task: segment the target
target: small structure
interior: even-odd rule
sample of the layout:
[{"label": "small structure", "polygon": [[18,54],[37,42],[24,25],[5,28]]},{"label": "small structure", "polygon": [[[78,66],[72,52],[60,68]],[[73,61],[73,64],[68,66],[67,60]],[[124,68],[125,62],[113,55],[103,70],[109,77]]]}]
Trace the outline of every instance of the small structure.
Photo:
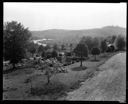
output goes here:
[{"label": "small structure", "polygon": [[111,43],[107,42],[107,51],[105,52],[114,52],[115,48],[114,44],[109,44]]}]

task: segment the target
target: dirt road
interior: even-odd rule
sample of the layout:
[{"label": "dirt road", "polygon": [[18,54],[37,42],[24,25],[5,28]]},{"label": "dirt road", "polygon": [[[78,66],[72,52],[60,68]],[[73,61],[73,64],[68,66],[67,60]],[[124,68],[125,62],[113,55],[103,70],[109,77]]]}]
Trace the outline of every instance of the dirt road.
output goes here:
[{"label": "dirt road", "polygon": [[69,92],[65,100],[78,100],[95,101],[93,100],[100,101],[118,101],[122,102],[126,101],[126,53],[119,53],[111,58],[102,65],[99,68],[100,70],[99,74],[90,79],[89,79],[84,82],[82,82],[82,86],[78,89],[72,92]]}]

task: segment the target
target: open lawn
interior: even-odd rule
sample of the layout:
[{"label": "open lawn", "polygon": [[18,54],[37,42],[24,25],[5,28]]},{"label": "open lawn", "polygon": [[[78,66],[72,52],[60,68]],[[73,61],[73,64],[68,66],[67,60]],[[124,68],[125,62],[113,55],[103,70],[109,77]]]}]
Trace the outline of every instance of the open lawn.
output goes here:
[{"label": "open lawn", "polygon": [[[74,90],[79,88],[81,86],[81,82],[83,82],[87,80],[88,79],[92,78],[97,75],[98,75],[99,71],[100,73],[99,66],[103,64],[112,56],[118,53],[114,53],[110,54],[107,54],[106,57],[101,56],[103,55],[97,57],[97,59],[100,61],[92,61],[94,57],[92,56],[91,55],[89,60],[83,62],[83,68],[80,68],[80,62],[75,63],[68,66],[66,66],[66,68],[68,71],[68,73],[59,73],[55,75],[51,78],[51,83],[48,85],[46,85],[47,79],[45,75],[40,70],[36,70],[33,68],[21,68],[18,70],[11,72],[12,73],[3,74],[3,100],[64,100],[64,97],[67,96],[67,93]],[[32,81],[31,83],[26,79],[32,79]],[[32,91],[30,94],[30,89],[32,83]]]}]

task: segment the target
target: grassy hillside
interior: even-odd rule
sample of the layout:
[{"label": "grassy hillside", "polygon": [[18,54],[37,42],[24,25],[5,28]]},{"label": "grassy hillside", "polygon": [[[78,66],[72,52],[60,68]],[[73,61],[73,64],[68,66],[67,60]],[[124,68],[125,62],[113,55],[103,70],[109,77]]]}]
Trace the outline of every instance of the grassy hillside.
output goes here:
[{"label": "grassy hillside", "polygon": [[99,28],[92,29],[78,30],[72,30],[56,29],[52,29],[41,31],[31,31],[32,33],[33,39],[35,36],[37,40],[38,37],[39,39],[44,38],[48,38],[56,40],[53,42],[66,42],[64,43],[71,42],[78,42],[82,36],[93,36],[91,37],[101,36],[105,37],[113,35],[117,35],[122,34],[120,35],[126,36],[126,29],[121,27],[115,26],[105,26],[107,27]]},{"label": "grassy hillside", "polygon": [[126,53],[119,53],[111,58],[98,68],[100,69],[99,74],[95,75],[92,79],[88,80],[87,80],[84,82],[82,82],[82,86],[78,89],[68,93],[67,99],[66,100],[82,100],[89,101],[116,101],[125,102],[126,100]]}]

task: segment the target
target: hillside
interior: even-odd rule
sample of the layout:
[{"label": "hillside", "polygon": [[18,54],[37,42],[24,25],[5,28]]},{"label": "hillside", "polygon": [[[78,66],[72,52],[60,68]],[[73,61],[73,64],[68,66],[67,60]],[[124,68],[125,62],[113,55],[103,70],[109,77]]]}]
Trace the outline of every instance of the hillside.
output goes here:
[{"label": "hillside", "polygon": [[67,97],[66,100],[83,100],[90,101],[94,100],[99,101],[117,101],[124,102],[126,99],[126,53],[119,53],[111,58],[102,65],[99,68],[101,72],[99,72],[99,74],[91,79],[84,82],[82,82],[82,86],[78,89],[72,92],[69,92]]},{"label": "hillside", "polygon": [[56,40],[53,42],[66,42],[64,43],[71,42],[78,42],[81,37],[84,36],[93,36],[91,37],[101,36],[105,37],[113,35],[117,35],[122,34],[120,35],[126,36],[126,29],[121,27],[115,26],[105,26],[107,27],[99,28],[92,29],[78,30],[72,30],[56,29],[52,29],[41,31],[31,31],[32,33],[33,39],[37,39],[48,38]]}]

